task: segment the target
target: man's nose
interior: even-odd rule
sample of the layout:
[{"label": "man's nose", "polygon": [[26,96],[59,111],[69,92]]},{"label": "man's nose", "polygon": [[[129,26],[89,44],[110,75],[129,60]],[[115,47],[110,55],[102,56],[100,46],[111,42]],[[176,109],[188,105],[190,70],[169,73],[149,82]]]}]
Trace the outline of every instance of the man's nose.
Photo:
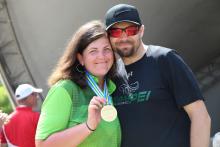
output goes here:
[{"label": "man's nose", "polygon": [[127,35],[125,31],[126,30],[123,30],[120,37],[122,39],[127,39],[128,36]]}]

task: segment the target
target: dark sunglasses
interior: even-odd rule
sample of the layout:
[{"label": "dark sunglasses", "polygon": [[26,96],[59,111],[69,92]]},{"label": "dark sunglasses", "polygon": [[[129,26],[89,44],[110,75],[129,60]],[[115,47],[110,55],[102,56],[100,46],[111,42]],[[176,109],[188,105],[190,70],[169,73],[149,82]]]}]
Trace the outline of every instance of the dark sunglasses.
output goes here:
[{"label": "dark sunglasses", "polygon": [[117,38],[121,37],[122,33],[125,32],[127,36],[131,36],[136,35],[139,31],[140,26],[129,26],[125,28],[110,28],[108,31],[108,35],[111,37]]}]

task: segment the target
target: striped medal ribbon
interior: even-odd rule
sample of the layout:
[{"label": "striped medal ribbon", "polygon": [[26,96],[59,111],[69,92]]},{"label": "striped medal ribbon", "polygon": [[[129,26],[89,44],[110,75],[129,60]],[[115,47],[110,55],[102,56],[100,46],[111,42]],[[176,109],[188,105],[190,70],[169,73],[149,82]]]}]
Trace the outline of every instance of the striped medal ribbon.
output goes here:
[{"label": "striped medal ribbon", "polygon": [[107,84],[106,83],[106,79],[104,82],[104,90],[102,91],[92,77],[90,73],[86,71],[86,74],[87,82],[89,86],[94,92],[97,96],[101,97],[106,99],[106,106],[105,104],[101,110],[101,115],[102,119],[108,122],[114,121],[117,116],[117,112],[111,100],[111,98],[108,92]]}]

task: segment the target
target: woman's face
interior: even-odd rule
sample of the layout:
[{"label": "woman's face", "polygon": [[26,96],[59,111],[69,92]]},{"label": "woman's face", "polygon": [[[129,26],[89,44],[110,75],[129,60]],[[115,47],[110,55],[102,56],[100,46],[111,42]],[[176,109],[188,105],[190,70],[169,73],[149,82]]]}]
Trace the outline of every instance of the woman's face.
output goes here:
[{"label": "woman's face", "polygon": [[84,66],[88,72],[89,72],[93,75],[99,77],[97,78],[102,78],[105,76],[112,66],[114,61],[113,52],[113,51],[110,45],[109,41],[106,36],[104,36],[96,40],[89,44],[85,50],[83,51],[82,55],[78,53],[77,55],[78,61],[79,59],[80,64]]}]

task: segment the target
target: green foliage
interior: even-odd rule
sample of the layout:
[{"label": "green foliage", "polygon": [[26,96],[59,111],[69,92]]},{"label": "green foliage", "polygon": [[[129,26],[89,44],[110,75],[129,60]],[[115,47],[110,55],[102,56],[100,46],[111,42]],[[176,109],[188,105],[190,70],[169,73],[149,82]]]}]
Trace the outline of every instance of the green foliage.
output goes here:
[{"label": "green foliage", "polygon": [[10,113],[13,111],[11,104],[9,100],[9,97],[7,91],[4,86],[0,84],[0,109],[4,112],[9,114]]}]

